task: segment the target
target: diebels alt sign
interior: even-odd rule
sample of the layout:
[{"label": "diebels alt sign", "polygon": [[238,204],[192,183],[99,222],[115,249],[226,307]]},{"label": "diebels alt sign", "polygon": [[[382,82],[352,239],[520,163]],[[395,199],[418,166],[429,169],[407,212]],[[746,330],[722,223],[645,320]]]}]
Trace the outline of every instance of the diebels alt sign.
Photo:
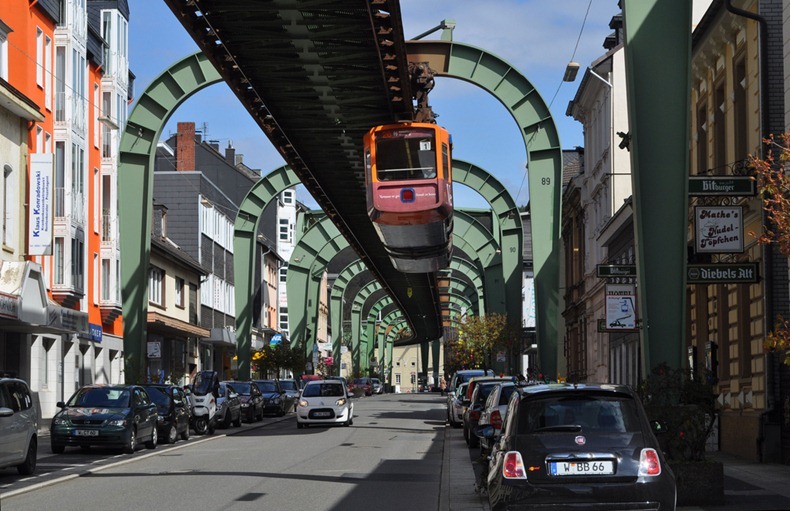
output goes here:
[{"label": "diebels alt sign", "polygon": [[758,263],[752,262],[753,263],[713,264],[700,264],[688,265],[687,272],[687,283],[754,283],[759,282]]}]

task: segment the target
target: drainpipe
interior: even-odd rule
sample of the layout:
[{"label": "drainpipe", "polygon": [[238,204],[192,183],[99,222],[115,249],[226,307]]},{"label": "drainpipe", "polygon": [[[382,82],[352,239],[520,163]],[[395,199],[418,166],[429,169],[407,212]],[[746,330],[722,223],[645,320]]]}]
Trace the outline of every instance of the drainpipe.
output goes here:
[{"label": "drainpipe", "polygon": [[[759,25],[760,59],[760,70],[761,146],[761,154],[764,159],[767,150],[762,142],[770,133],[770,121],[767,96],[769,88],[768,43],[768,29],[765,17],[733,6],[731,0],[726,0],[725,4],[728,11],[737,16],[745,17],[756,21]],[[775,404],[776,398],[774,386],[775,374],[774,376],[773,358],[767,353],[764,358],[765,364],[766,408],[760,415],[760,433],[757,439],[758,461],[763,462],[764,443],[766,438],[766,429],[769,416],[776,411]],[[764,281],[765,291],[763,299],[765,312],[764,319],[764,332],[768,332],[773,326],[775,320],[772,291],[773,287],[772,269],[773,261],[773,246],[765,243],[762,247],[762,255],[765,268],[764,275]],[[762,213],[763,225],[769,225],[769,221],[763,208]]]}]

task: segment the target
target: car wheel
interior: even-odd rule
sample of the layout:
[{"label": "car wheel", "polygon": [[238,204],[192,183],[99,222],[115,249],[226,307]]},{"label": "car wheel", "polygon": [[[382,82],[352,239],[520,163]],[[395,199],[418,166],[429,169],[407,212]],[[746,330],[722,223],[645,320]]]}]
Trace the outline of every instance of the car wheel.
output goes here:
[{"label": "car wheel", "polygon": [[22,475],[30,475],[34,473],[36,467],[37,455],[37,441],[36,437],[32,437],[29,444],[26,457],[23,463],[22,463],[16,467],[19,474]]},{"label": "car wheel", "polygon": [[158,432],[156,427],[154,427],[152,432],[151,439],[145,444],[147,449],[154,449],[157,447],[158,439]]},{"label": "car wheel", "polygon": [[132,428],[129,438],[127,442],[124,446],[124,452],[128,454],[134,453],[136,448],[136,430]]},{"label": "car wheel", "polygon": [[284,403],[281,408],[278,412],[277,415],[280,417],[284,416],[286,413],[286,409],[285,411]]},{"label": "car wheel", "polygon": [[167,443],[172,444],[176,442],[178,438],[178,434],[176,426],[173,424],[168,431],[168,434],[166,440],[165,438],[165,443]]},{"label": "car wheel", "polygon": [[232,421],[231,412],[230,410],[226,410],[225,416],[222,423],[220,427],[223,429],[228,429],[231,425]]},{"label": "car wheel", "polygon": [[187,426],[185,429],[181,434],[181,439],[185,441],[189,440],[190,436],[190,429],[188,423]]},{"label": "car wheel", "polygon": [[234,427],[241,427],[242,423],[242,416],[240,412],[238,416],[236,419],[233,423]]},{"label": "car wheel", "polygon": [[207,424],[208,424],[207,420],[205,416],[202,416],[195,419],[194,423],[194,427],[196,434],[201,435],[206,434],[208,429]]},{"label": "car wheel", "polygon": [[256,422],[265,420],[264,419],[264,414],[262,409],[259,414],[255,417],[255,420]]},{"label": "car wheel", "polygon": [[302,429],[305,425],[299,422],[295,423],[297,424],[297,429]]},{"label": "car wheel", "polygon": [[55,444],[51,444],[51,449],[52,453],[57,454],[62,454],[65,450],[65,445]]}]

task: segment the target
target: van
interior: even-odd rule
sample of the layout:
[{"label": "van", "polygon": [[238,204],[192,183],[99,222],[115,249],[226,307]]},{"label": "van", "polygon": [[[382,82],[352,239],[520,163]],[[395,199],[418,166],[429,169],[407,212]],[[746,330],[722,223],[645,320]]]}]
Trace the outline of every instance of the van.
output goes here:
[{"label": "van", "polygon": [[460,370],[455,373],[451,379],[448,389],[449,392],[453,392],[461,383],[468,382],[472,378],[478,376],[494,376],[493,370],[472,369],[470,370]]}]

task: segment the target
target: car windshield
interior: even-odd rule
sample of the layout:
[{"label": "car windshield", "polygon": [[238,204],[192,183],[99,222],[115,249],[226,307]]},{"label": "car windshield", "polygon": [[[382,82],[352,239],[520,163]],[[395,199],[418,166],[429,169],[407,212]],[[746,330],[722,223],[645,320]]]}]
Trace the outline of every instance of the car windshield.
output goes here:
[{"label": "car windshield", "polygon": [[573,395],[569,396],[554,396],[541,399],[530,399],[526,405],[519,408],[518,434],[530,434],[545,431],[568,431],[572,430],[597,431],[611,433],[640,431],[638,413],[635,402],[631,399],[617,396],[601,395]]},{"label": "car windshield", "polygon": [[308,384],[305,388],[302,395],[304,397],[341,397],[345,395],[342,384],[338,383],[322,383],[320,384]]},{"label": "car windshield", "polygon": [[354,379],[353,383],[356,385],[367,385],[369,384],[369,380],[362,378],[357,378],[359,379]]},{"label": "car windshield", "polygon": [[[251,395],[251,382],[233,382],[233,387],[234,391],[243,396],[247,396]],[[258,386],[260,387],[260,383]]]},{"label": "car windshield", "polygon": [[146,391],[151,399],[155,404],[167,407],[170,405],[171,397],[167,393],[167,389],[159,387],[146,387]]},{"label": "car windshield", "polygon": [[[295,381],[284,380],[280,380],[280,385],[283,390],[296,391],[298,390],[297,386]],[[259,386],[260,388],[260,383]]]},{"label": "car windshield", "polygon": [[111,408],[128,408],[130,404],[130,393],[128,389],[112,388],[83,388],[74,395],[68,402],[68,406],[73,407],[88,407]]},{"label": "car windshield", "polygon": [[278,392],[278,390],[275,382],[271,381],[255,381],[258,387],[262,393],[274,393]]}]

